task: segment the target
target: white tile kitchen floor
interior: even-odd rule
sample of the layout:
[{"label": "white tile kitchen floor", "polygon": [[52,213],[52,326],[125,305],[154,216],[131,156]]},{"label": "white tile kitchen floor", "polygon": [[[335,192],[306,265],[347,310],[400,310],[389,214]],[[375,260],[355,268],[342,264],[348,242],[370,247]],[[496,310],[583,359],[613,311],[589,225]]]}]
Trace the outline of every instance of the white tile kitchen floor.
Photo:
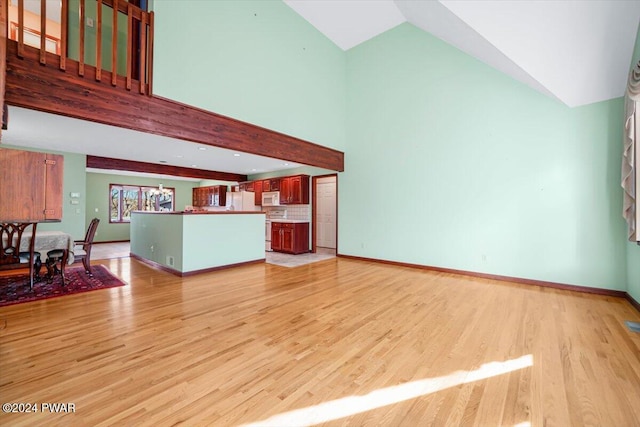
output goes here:
[{"label": "white tile kitchen floor", "polygon": [[273,264],[285,267],[295,267],[319,261],[330,259],[336,257],[336,250],[334,249],[317,247],[317,253],[312,253],[293,255],[276,252],[266,252],[266,263]]}]

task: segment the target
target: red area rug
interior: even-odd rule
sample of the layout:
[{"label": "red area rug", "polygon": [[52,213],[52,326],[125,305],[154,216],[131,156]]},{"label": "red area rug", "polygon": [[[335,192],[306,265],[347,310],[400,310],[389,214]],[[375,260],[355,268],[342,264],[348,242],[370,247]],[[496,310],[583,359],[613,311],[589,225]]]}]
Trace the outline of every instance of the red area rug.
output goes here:
[{"label": "red area rug", "polygon": [[68,295],[90,291],[121,286],[126,284],[116,277],[103,265],[92,265],[93,278],[84,273],[83,266],[75,267],[68,267],[64,270],[67,281],[66,285],[62,287],[62,277],[59,275],[55,275],[51,283],[47,283],[46,279],[36,283],[35,282],[32,291],[29,287],[28,275],[20,276],[21,275],[0,277],[0,307],[20,303]]}]

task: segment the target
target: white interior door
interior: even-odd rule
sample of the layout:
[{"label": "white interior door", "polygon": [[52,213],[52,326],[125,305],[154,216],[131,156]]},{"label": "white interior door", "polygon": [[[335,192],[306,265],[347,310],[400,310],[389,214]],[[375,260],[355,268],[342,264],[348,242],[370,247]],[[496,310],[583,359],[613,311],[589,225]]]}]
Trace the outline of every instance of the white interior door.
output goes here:
[{"label": "white interior door", "polygon": [[316,246],[321,247],[336,249],[336,177],[327,177],[318,179],[316,189],[316,234]]}]

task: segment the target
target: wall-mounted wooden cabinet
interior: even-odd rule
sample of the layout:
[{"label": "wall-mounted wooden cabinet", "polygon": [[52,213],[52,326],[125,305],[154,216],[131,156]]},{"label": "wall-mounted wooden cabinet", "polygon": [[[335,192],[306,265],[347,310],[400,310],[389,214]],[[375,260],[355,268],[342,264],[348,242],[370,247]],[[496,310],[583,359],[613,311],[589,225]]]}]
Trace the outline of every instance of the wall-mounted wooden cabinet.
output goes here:
[{"label": "wall-mounted wooden cabinet", "polygon": [[309,187],[310,177],[307,175],[297,175],[288,177],[272,178],[262,180],[242,182],[238,184],[237,191],[247,191],[255,193],[255,204],[259,206],[262,204],[262,192],[280,191],[280,204],[309,204]]},{"label": "wall-mounted wooden cabinet", "polygon": [[239,191],[243,191],[254,192],[254,181],[246,181],[248,182],[243,182],[239,183]]},{"label": "wall-mounted wooden cabinet", "polygon": [[278,252],[282,252],[294,254],[309,253],[309,223],[293,223],[271,222],[271,250]]},{"label": "wall-mounted wooden cabinet", "polygon": [[192,195],[192,204],[196,207],[208,207],[206,206],[223,207],[226,205],[226,197],[227,187],[218,185],[219,186],[194,187]]},{"label": "wall-mounted wooden cabinet", "polygon": [[298,175],[294,176],[281,178],[280,183],[280,204],[309,204],[309,175]]},{"label": "wall-mounted wooden cabinet", "polygon": [[272,178],[270,179],[266,179],[262,181],[262,191],[264,192],[279,191],[280,189],[280,178]]},{"label": "wall-mounted wooden cabinet", "polygon": [[255,181],[253,184],[254,198],[254,202],[256,206],[261,206],[262,204],[263,181]]},{"label": "wall-mounted wooden cabinet", "polygon": [[0,221],[13,221],[17,222],[38,221],[57,221],[62,220],[63,192],[63,179],[64,159],[62,155],[58,155],[28,151],[0,148]]}]

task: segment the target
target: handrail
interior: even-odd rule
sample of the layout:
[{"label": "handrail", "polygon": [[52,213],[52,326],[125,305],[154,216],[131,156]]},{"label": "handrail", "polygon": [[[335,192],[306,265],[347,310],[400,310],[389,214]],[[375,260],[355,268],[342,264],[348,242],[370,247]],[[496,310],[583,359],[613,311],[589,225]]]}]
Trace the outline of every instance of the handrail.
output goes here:
[{"label": "handrail", "polygon": [[[17,23],[12,21],[12,30],[9,38],[16,40],[18,45],[17,56],[24,59],[25,45],[38,49],[40,64],[47,65],[47,52],[59,55],[59,69],[66,71],[70,51],[78,53],[78,76],[85,77],[85,65],[91,65],[90,70],[95,70],[95,81],[102,82],[104,74],[110,72],[103,66],[103,55],[111,58],[110,84],[118,87],[118,54],[126,56],[126,66],[123,73],[126,90],[132,90],[133,81],[140,85],[137,90],[141,94],[151,95],[152,81],[153,38],[154,20],[153,12],[147,12],[125,1],[113,0],[79,0],[78,20],[69,19],[69,0],[61,0],[60,33],[59,37],[52,36],[46,32],[51,26],[58,27],[55,23],[51,23],[46,11],[46,0],[40,0],[40,31],[26,27],[25,10],[24,0],[18,0],[16,16]],[[119,20],[126,19],[127,25],[119,28],[126,33],[126,46],[118,46]],[[92,49],[87,42],[87,26],[95,27],[97,41]],[[89,6],[86,2],[94,2],[96,11],[95,16],[88,19],[95,19],[95,23],[87,24]],[[107,44],[111,44],[110,54],[103,52],[102,45],[105,37],[109,37]],[[103,28],[105,20],[112,25],[111,36],[105,35]],[[79,30],[70,36],[70,23],[78,24]],[[85,52],[87,48],[96,53],[94,57],[86,59]],[[112,9],[111,15],[104,16],[103,5]],[[32,40],[37,36],[39,43],[25,40],[26,31]],[[53,53],[51,46],[52,42],[56,47]]]}]

